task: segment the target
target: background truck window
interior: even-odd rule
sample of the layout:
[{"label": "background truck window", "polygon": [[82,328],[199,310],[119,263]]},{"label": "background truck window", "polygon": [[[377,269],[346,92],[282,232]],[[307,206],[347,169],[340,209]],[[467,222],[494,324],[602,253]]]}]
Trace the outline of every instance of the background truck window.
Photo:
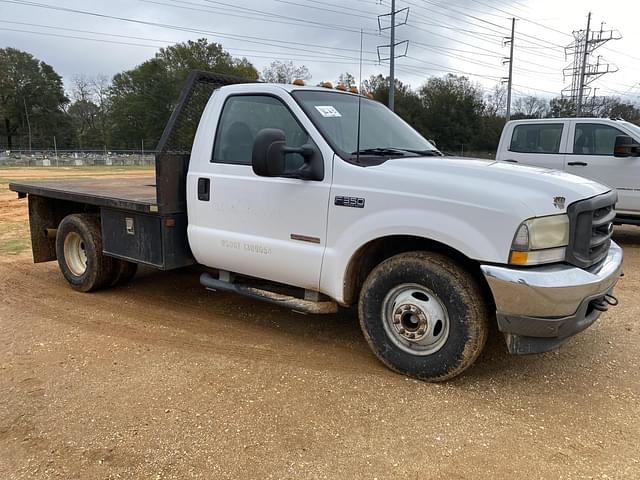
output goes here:
[{"label": "background truck window", "polygon": [[513,152],[528,153],[558,153],[559,151],[563,128],[563,123],[554,123],[552,124],[524,124],[515,126],[512,136],[509,150]]},{"label": "background truck window", "polygon": [[626,134],[613,127],[606,125],[586,123],[580,123],[576,125],[575,131],[573,153],[587,155],[613,155],[616,135],[617,136]]},{"label": "background truck window", "polygon": [[[218,126],[213,151],[212,162],[246,165],[251,165],[253,143],[256,136],[259,131],[266,128],[276,128],[284,131],[287,145],[295,148],[309,142],[308,134],[304,131],[288,108],[278,99],[270,96],[250,95],[230,96],[225,103]],[[287,171],[296,169],[302,166],[304,159],[298,154],[288,154],[286,160],[286,167]]]}]

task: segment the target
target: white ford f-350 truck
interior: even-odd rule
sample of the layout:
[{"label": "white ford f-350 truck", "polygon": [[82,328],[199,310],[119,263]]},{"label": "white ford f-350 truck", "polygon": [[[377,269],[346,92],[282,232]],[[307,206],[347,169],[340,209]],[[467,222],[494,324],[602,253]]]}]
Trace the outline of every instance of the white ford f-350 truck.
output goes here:
[{"label": "white ford f-350 truck", "polygon": [[413,129],[383,105],[359,95],[326,88],[255,83],[203,72],[192,72],[157,148],[155,179],[69,180],[12,183],[9,188],[28,198],[34,262],[57,260],[65,279],[78,291],[91,291],[129,281],[139,263],[166,270],[197,264],[207,267],[199,280],[209,290],[231,291],[307,313],[336,313],[340,307],[357,306],[363,334],[376,356],[394,371],[426,380],[444,380],[456,376],[472,364],[482,350],[492,321],[504,335],[509,352],[522,354],[548,351],[589,326],[616,300],[612,293],[622,269],[622,251],[611,239],[617,193],[593,181],[557,171],[517,166],[501,162],[445,158]]},{"label": "white ford f-350 truck", "polygon": [[496,155],[496,160],[561,170],[588,178],[617,189],[619,198],[616,207],[616,218],[614,223],[640,225],[640,127],[624,120],[605,118],[546,118],[544,119],[526,119],[507,122],[503,130]]}]

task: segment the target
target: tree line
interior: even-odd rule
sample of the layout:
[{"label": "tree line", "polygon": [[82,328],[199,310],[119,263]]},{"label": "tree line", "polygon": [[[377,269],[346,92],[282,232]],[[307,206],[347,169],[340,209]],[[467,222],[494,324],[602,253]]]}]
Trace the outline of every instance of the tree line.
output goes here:
[{"label": "tree line", "polygon": [[[94,77],[80,75],[73,77],[69,90],[65,91],[61,76],[49,65],[26,52],[11,48],[0,49],[0,150],[52,149],[55,144],[60,149],[108,150],[123,149],[139,150],[143,145],[150,151],[156,146],[189,71],[198,69],[276,83],[289,83],[298,78],[308,80],[311,76],[307,66],[274,61],[260,73],[248,59],[233,57],[219,44],[200,39],[162,48],[153,57],[132,69],[117,74],[111,78],[101,75]],[[449,74],[441,77],[432,77],[416,90],[396,79],[395,110],[405,120],[444,151],[464,151],[490,152],[495,150],[505,119],[506,90],[501,84],[486,94],[481,86],[465,77]],[[512,118],[536,118],[573,116],[576,107],[568,99],[525,96],[516,98],[512,106]],[[621,117],[640,124],[639,106],[615,97],[600,97],[587,104],[587,115]],[[378,74],[363,81],[363,92],[382,102],[387,103],[390,78]],[[356,86],[355,77],[346,71],[334,82],[349,87]]]}]

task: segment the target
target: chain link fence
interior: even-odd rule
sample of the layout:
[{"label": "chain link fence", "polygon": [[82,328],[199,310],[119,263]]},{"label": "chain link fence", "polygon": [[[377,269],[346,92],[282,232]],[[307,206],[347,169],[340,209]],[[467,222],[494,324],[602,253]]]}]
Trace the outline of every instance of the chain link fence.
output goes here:
[{"label": "chain link fence", "polygon": [[130,151],[95,151],[85,150],[81,151],[73,150],[58,150],[57,152],[48,150],[34,150],[30,151],[0,151],[0,167],[70,167],[93,166],[154,166],[154,152]]}]

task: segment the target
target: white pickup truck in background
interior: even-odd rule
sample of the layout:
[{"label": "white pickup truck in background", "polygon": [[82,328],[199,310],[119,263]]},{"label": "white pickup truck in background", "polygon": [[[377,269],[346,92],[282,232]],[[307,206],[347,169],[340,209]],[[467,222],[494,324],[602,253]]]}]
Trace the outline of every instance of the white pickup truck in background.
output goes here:
[{"label": "white pickup truck in background", "polygon": [[640,225],[640,127],[627,121],[605,118],[546,118],[508,121],[503,130],[496,155],[496,160],[561,170],[588,178],[617,189],[618,197],[616,223],[623,223]]},{"label": "white pickup truck in background", "polygon": [[9,188],[28,198],[34,262],[57,260],[65,278],[76,290],[89,291],[116,285],[130,279],[139,263],[166,270],[197,264],[204,268],[200,281],[207,289],[230,291],[308,313],[336,313],[340,307],[357,306],[363,334],[376,355],[393,370],[425,380],[446,380],[467,369],[480,354],[493,321],[506,336],[508,351],[517,354],[547,352],[590,325],[616,300],[611,293],[622,272],[622,249],[611,240],[617,193],[606,186],[574,175],[492,161],[447,158],[384,105],[359,95],[326,88],[255,83],[204,72],[192,73],[157,149],[155,178],[71,181],[15,182]]}]

